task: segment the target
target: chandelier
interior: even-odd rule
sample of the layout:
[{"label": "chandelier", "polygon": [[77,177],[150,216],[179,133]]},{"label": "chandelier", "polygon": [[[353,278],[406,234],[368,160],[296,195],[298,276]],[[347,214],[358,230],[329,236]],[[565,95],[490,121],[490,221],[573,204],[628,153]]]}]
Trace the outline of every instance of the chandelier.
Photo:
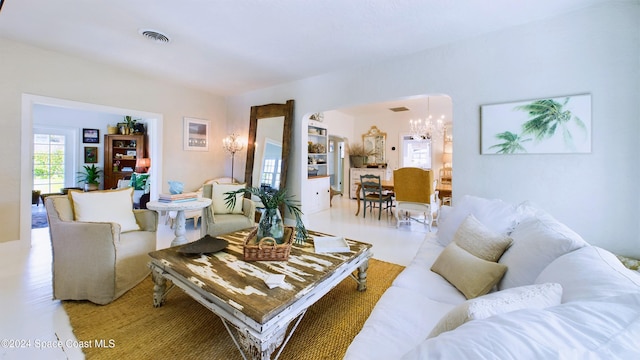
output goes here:
[{"label": "chandelier", "polygon": [[410,125],[411,137],[415,140],[421,140],[432,139],[435,133],[442,137],[444,131],[444,126],[445,118],[442,114],[438,119],[434,119],[430,113],[430,102],[428,97],[427,99],[427,116],[424,121],[420,118],[415,120],[413,119],[409,119]]}]

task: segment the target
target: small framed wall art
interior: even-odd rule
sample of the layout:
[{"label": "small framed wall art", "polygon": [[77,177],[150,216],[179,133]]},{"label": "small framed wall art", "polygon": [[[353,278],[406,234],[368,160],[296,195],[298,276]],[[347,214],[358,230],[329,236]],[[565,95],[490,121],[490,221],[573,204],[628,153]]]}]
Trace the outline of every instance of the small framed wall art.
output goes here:
[{"label": "small framed wall art", "polygon": [[591,94],[581,94],[556,97],[481,106],[481,154],[554,154],[591,153],[591,118]]},{"label": "small framed wall art", "polygon": [[210,122],[206,120],[184,117],[184,150],[197,151],[208,151],[209,147],[209,126]]},{"label": "small framed wall art", "polygon": [[84,162],[87,163],[97,163],[98,161],[98,148],[96,147],[84,147]]},{"label": "small framed wall art", "polygon": [[99,130],[97,129],[83,129],[83,143],[99,143]]}]

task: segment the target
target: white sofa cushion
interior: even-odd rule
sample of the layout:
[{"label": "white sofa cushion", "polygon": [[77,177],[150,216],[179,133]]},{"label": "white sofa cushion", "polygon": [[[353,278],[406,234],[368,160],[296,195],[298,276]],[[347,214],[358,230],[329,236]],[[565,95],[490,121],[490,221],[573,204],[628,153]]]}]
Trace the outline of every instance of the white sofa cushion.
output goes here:
[{"label": "white sofa cushion", "polygon": [[484,260],[473,255],[460,247],[455,243],[451,243],[444,249],[431,268],[431,270],[441,275],[459,290],[469,299],[488,293],[491,289],[502,277],[507,269],[504,265]]},{"label": "white sofa cushion", "polygon": [[497,262],[507,248],[512,242],[511,237],[494,232],[478,221],[474,215],[470,213],[459,227],[455,233],[454,237],[454,241],[458,246],[479,258],[493,262]]},{"label": "white sofa cushion", "polygon": [[443,246],[447,246],[453,239],[455,233],[460,225],[468,215],[473,214],[480,222],[493,231],[502,234],[507,234],[512,231],[518,217],[517,207],[498,199],[487,199],[469,195],[465,195],[457,202],[453,208],[445,210],[446,214],[442,218],[438,225],[438,240]]},{"label": "white sofa cushion", "polygon": [[640,338],[640,293],[613,296],[604,301],[577,301],[543,309],[526,309],[498,315],[485,319],[468,322],[453,331],[443,333],[439,336],[428,339],[402,357],[403,360],[420,359],[635,359],[640,358],[640,348],[637,343]]},{"label": "white sofa cushion", "polygon": [[227,192],[236,191],[244,188],[247,186],[244,184],[223,184],[215,182],[212,185],[212,196],[213,208],[214,214],[243,214],[243,201],[244,193],[240,193],[236,194],[236,200],[234,208],[228,208],[225,200],[227,196],[225,193]]},{"label": "white sofa cushion", "polygon": [[[386,290],[378,301],[371,314],[366,321],[362,329],[347,349],[344,359],[355,360],[379,360],[398,359],[404,354],[421,343],[442,315],[452,309],[454,305],[437,302],[417,295],[412,290],[393,286]],[[397,311],[400,309],[410,309],[410,311]]]},{"label": "white sofa cushion", "polygon": [[70,198],[73,208],[75,220],[83,222],[111,222],[120,224],[122,232],[141,230],[133,212],[133,188],[130,187],[121,189],[85,192],[77,191],[69,191],[68,195]]},{"label": "white sofa cushion", "polygon": [[603,249],[593,246],[587,246],[557,258],[542,271],[534,282],[541,283],[550,281],[560,283],[564,290],[562,298],[563,302],[569,302],[578,300],[607,298],[613,295],[619,295],[627,293],[640,293],[640,273],[628,269],[617,259],[615,255]]},{"label": "white sofa cushion", "polygon": [[425,239],[419,248],[414,258],[411,262],[396,278],[393,283],[393,286],[409,289],[416,294],[440,302],[456,305],[466,301],[465,296],[440,275],[430,270],[431,267],[444,248],[437,240],[435,233],[428,233]]},{"label": "white sofa cushion", "polygon": [[543,284],[531,285],[509,289],[489,294],[473,299],[467,301],[457,306],[446,314],[434,328],[429,335],[429,338],[437,336],[444,332],[454,330],[459,326],[469,321],[487,318],[497,314],[505,313],[517,310],[531,308],[544,308],[561,304],[562,288],[559,284],[553,283],[545,283]]},{"label": "white sofa cushion", "polygon": [[511,234],[513,242],[498,262],[505,265],[509,268],[499,284],[499,290],[532,284],[545,267],[558,257],[587,245],[585,241],[576,233],[546,213],[541,213],[536,216],[525,219],[519,223]]}]

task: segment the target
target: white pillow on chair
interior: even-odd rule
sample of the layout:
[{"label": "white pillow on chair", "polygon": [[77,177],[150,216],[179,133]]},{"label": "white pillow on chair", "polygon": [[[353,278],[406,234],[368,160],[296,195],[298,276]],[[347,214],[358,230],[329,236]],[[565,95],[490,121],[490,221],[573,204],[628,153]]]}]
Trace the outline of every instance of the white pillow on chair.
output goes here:
[{"label": "white pillow on chair", "polygon": [[213,208],[214,214],[243,214],[243,201],[244,193],[240,193],[236,194],[236,201],[235,205],[232,209],[227,206],[225,199],[227,197],[226,192],[234,191],[245,188],[247,186],[244,184],[228,184],[212,183],[212,194]]},{"label": "white pillow on chair", "polygon": [[86,192],[78,191],[69,191],[68,195],[73,205],[74,217],[75,221],[88,222],[114,222],[120,224],[122,232],[140,230],[133,211],[133,188],[128,187],[122,189]]}]

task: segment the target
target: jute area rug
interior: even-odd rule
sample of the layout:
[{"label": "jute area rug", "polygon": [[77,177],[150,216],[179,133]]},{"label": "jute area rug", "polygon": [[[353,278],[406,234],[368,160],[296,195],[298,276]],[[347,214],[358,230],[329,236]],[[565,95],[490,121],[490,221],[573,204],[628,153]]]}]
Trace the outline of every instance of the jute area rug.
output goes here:
[{"label": "jute area rug", "polygon": [[[153,283],[149,277],[111,304],[101,306],[85,301],[62,301],[69,318],[75,335],[79,341],[86,341],[105,340],[105,344],[114,346],[100,348],[92,347],[83,349],[87,359],[238,359],[242,358],[220,319],[177,287],[167,295],[166,303],[161,308],[154,308],[152,304]],[[371,258],[369,265],[366,292],[357,292],[355,280],[347,278],[309,309],[282,353],[279,359],[342,359],[348,346],[360,330],[378,300],[404,267]]]}]

